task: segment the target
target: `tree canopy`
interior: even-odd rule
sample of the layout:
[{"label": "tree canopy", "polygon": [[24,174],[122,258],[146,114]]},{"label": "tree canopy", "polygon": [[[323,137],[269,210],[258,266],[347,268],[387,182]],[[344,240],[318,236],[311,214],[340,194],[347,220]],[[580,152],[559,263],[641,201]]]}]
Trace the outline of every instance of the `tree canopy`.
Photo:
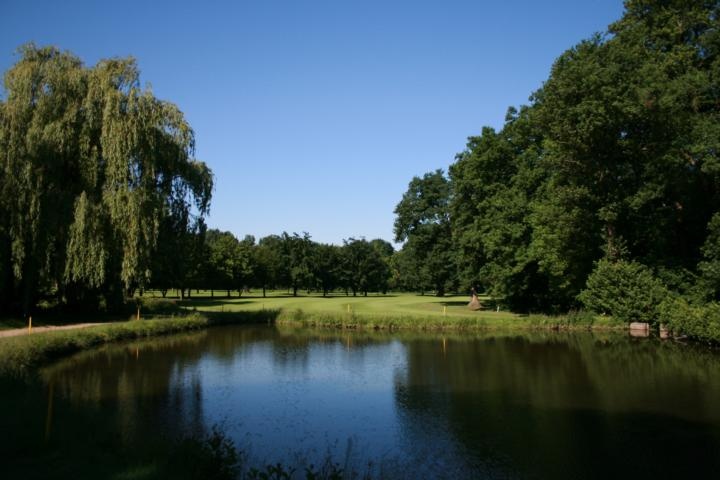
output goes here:
[{"label": "tree canopy", "polygon": [[[546,82],[530,98],[530,105],[509,109],[503,129],[484,128],[479,136],[472,137],[449,170],[448,205],[451,245],[444,244],[442,252],[455,251],[459,283],[465,291],[478,284],[513,310],[554,312],[580,307],[597,308],[584,291],[610,285],[613,275],[622,275],[627,285],[651,284],[648,274],[676,293],[707,301],[719,299],[717,231],[720,208],[720,33],[720,6],[713,1],[628,0],[624,16],[605,31],[581,42],[558,57]],[[396,210],[396,241],[406,241],[396,264],[411,270],[416,282],[424,282],[418,252],[428,252],[446,239],[424,242],[440,222],[437,210],[443,203],[431,204],[432,181],[442,184],[437,172],[414,179]],[[633,268],[612,267],[618,261]]]},{"label": "tree canopy", "polygon": [[454,248],[452,243],[449,205],[451,197],[451,184],[440,169],[434,172],[425,174],[422,178],[416,177],[412,179],[405,193],[395,209],[396,218],[394,223],[395,239],[399,243],[405,241],[403,261],[398,264],[406,275],[416,279],[421,291],[427,288],[433,289],[440,296],[444,295],[445,291],[453,288],[456,276]]},{"label": "tree canopy", "polygon": [[66,302],[103,298],[106,302],[117,302],[125,291],[145,285],[152,276],[152,256],[157,250],[161,228],[189,229],[196,225],[209,210],[213,176],[205,164],[194,159],[194,133],[176,105],[156,98],[149,89],[140,87],[139,71],[133,59],[108,59],[88,68],[75,56],[52,47],[39,47],[29,44],[20,49],[21,59],[4,75],[5,99],[0,102],[0,207],[4,213],[0,219],[0,300],[5,307],[29,311],[43,294],[52,294]]}]

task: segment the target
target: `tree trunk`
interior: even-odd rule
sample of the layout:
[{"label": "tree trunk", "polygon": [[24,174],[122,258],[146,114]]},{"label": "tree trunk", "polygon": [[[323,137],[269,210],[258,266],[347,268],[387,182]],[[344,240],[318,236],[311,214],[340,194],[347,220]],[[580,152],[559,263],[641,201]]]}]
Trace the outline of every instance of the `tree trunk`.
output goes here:
[{"label": "tree trunk", "polygon": [[263,285],[262,290],[263,294],[263,298],[267,297],[266,296],[266,289],[265,285]]},{"label": "tree trunk", "polygon": [[293,288],[293,297],[297,297],[297,293],[298,287],[294,285]]},{"label": "tree trunk", "polygon": [[165,298],[167,294],[167,289],[162,289],[161,292],[162,298]]}]

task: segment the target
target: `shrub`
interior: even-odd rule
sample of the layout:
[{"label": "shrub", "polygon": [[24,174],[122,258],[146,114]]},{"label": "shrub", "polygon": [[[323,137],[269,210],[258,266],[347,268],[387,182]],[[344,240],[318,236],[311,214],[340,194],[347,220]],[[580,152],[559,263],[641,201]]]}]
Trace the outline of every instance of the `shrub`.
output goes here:
[{"label": "shrub", "polygon": [[720,303],[711,303],[703,305],[692,305],[683,297],[667,298],[659,307],[659,321],[665,325],[674,335],[684,335],[700,341],[720,342]]},{"label": "shrub", "polygon": [[[147,297],[142,297],[137,301],[139,301],[143,314],[164,315],[180,314],[184,312],[184,309],[178,305],[176,301],[170,299]],[[134,311],[130,312],[134,314]]]},{"label": "shrub", "polygon": [[667,289],[652,273],[649,268],[636,262],[619,261],[615,262],[604,259],[598,262],[594,270],[588,278],[585,290],[581,292],[578,298],[588,309],[598,313],[611,315],[618,320],[626,322],[646,322],[653,323],[657,321],[659,304],[669,293]]}]

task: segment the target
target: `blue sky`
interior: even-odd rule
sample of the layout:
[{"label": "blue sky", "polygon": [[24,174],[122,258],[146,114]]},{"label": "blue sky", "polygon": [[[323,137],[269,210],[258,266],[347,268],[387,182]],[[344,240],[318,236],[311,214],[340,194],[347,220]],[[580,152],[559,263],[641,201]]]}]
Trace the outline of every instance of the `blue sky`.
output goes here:
[{"label": "blue sky", "polygon": [[17,62],[16,47],[30,41],[72,51],[89,66],[106,57],[134,55],[140,65],[143,82],[151,84],[155,95],[179,105],[196,132],[197,157],[210,165],[216,177],[209,225],[241,235],[309,231],[316,241],[339,243],[348,236],[392,239],[393,210],[412,177],[439,168],[447,169],[470,135],[478,134],[484,125],[500,127],[508,106],[527,103],[529,95],[546,79],[553,61],[561,52],[622,16],[621,0],[493,1],[262,0],[229,2],[134,1],[119,2],[0,0],[0,72]]}]

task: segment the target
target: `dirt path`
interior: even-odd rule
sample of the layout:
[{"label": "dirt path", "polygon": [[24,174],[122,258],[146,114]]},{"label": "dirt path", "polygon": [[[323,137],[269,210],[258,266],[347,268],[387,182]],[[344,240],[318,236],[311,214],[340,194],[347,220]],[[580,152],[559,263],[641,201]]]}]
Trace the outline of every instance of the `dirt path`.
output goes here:
[{"label": "dirt path", "polygon": [[[30,334],[44,332],[60,330],[65,330],[85,328],[105,324],[107,323],[80,323],[78,324],[74,324],[58,326],[45,326],[33,327]],[[28,328],[17,328],[19,329],[0,330],[0,338],[7,337],[12,337],[22,335],[28,335]]]}]

